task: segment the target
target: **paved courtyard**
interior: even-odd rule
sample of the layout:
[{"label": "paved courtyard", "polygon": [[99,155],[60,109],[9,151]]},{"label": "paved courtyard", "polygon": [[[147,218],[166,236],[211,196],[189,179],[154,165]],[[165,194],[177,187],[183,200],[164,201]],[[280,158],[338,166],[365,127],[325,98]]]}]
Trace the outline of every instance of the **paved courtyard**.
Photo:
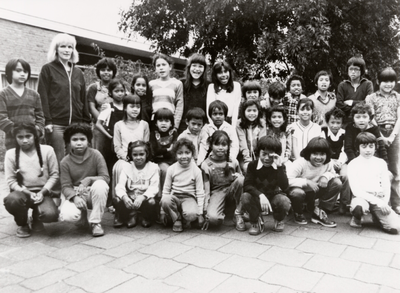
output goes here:
[{"label": "paved courtyard", "polygon": [[294,223],[291,215],[287,220],[285,231],[281,234],[271,231],[273,221],[270,216],[265,217],[267,230],[259,236],[251,236],[246,232],[237,232],[229,221],[219,228],[212,227],[206,232],[193,229],[178,234],[156,224],[147,230],[139,226],[129,230],[125,228],[117,229],[112,228],[113,215],[106,213],[103,222],[106,235],[95,239],[87,232],[81,231],[72,224],[62,223],[46,224],[46,232],[35,234],[28,238],[20,239],[15,236],[16,226],[11,216],[5,211],[2,201],[7,192],[3,173],[0,174],[0,292],[77,292],[176,292],[277,292],[281,293],[298,292],[346,292],[379,293],[400,292],[400,235],[388,235],[376,229],[369,217],[363,229],[358,230],[348,226],[349,217],[331,215],[339,223],[337,228],[324,228],[311,223],[302,227]]}]

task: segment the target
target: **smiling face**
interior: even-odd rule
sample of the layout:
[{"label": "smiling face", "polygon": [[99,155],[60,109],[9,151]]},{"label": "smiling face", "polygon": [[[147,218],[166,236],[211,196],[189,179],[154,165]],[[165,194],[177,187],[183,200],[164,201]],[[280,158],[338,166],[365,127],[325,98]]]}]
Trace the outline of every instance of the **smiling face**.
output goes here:
[{"label": "smiling face", "polygon": [[373,157],[375,153],[376,147],[374,143],[370,143],[366,144],[360,144],[359,148],[360,156],[364,158],[369,159]]},{"label": "smiling face", "polygon": [[368,113],[358,113],[354,114],[353,118],[355,126],[360,129],[363,130],[367,129],[368,126],[370,121],[370,117],[369,117]]},{"label": "smiling face", "polygon": [[17,143],[24,152],[27,152],[33,150],[35,147],[35,143],[34,138],[35,140],[34,134],[23,129],[23,130],[18,131],[15,137],[16,137],[16,139]]},{"label": "smiling face", "polygon": [[222,140],[224,141],[220,141],[212,145],[212,151],[216,159],[222,160],[226,158],[229,146],[228,143],[228,141]]},{"label": "smiling face", "polygon": [[290,90],[289,88],[290,93],[294,96],[299,96],[302,92],[302,85],[300,80],[292,80],[290,84]]},{"label": "smiling face", "polygon": [[310,154],[310,163],[315,167],[319,167],[323,165],[326,160],[327,156],[326,153],[322,152],[315,152]]},{"label": "smiling face", "polygon": [[205,68],[204,65],[203,65],[199,63],[192,63],[190,66],[190,74],[194,81],[195,80],[199,80],[202,76],[204,72]]},{"label": "smiling face", "polygon": [[111,80],[113,75],[113,71],[108,67],[106,67],[99,70],[100,79],[104,82],[102,83],[107,83]]},{"label": "smiling face", "polygon": [[311,119],[312,113],[312,109],[304,104],[300,106],[298,111],[298,115],[300,119],[300,121],[304,123],[304,122],[308,123]]},{"label": "smiling face", "polygon": [[70,60],[74,49],[73,44],[63,43],[62,43],[58,46],[57,50],[57,54],[60,59],[62,62],[66,62]]},{"label": "smiling face", "polygon": [[336,135],[341,127],[342,127],[343,120],[342,118],[338,118],[333,116],[331,116],[328,122],[328,126],[332,133]]},{"label": "smiling face", "polygon": [[12,72],[12,83],[14,84],[21,85],[25,83],[27,79],[29,74],[23,67],[20,62],[18,62],[15,68]]},{"label": "smiling face", "polygon": [[131,154],[132,160],[135,165],[136,168],[139,169],[144,169],[142,168],[146,165],[146,161],[147,155],[146,150],[144,146],[137,146],[132,149],[132,153]]},{"label": "smiling face", "polygon": [[88,147],[88,140],[85,134],[81,133],[77,133],[73,135],[72,135],[70,139],[70,144],[71,150],[74,154],[79,155],[83,155]]},{"label": "smiling face", "polygon": [[170,76],[170,71],[172,70],[172,66],[167,62],[167,60],[160,58],[158,58],[155,63],[155,70],[157,74],[161,80],[168,80]]},{"label": "smiling face", "polygon": [[393,89],[395,85],[395,81],[382,81],[379,86],[381,92],[383,92],[385,94],[389,94]]},{"label": "smiling face", "polygon": [[176,154],[176,158],[179,164],[183,167],[187,167],[190,165],[192,158],[193,154],[192,152],[187,146],[183,145],[177,150]]},{"label": "smiling face", "polygon": [[223,67],[222,67],[220,72],[216,74],[218,80],[222,87],[228,84],[230,76],[230,72]]},{"label": "smiling face", "polygon": [[275,129],[279,129],[283,124],[284,122],[284,118],[282,112],[275,111],[277,112],[272,112],[270,120],[270,122]]},{"label": "smiling face", "polygon": [[258,100],[260,95],[259,91],[255,89],[251,90],[247,90],[245,94],[246,96],[246,100]]},{"label": "smiling face", "polygon": [[324,92],[328,90],[330,86],[330,77],[327,75],[320,75],[317,81],[317,86],[320,91]]},{"label": "smiling face", "polygon": [[126,107],[126,111],[128,120],[133,120],[137,119],[140,113],[140,104],[127,104]]},{"label": "smiling face", "polygon": [[137,78],[134,85],[134,93],[141,97],[146,95],[147,87],[146,80],[143,78]]},{"label": "smiling face", "polygon": [[256,106],[257,105],[249,105],[245,110],[244,114],[247,120],[251,122],[254,122],[257,118],[259,114],[259,112]]}]

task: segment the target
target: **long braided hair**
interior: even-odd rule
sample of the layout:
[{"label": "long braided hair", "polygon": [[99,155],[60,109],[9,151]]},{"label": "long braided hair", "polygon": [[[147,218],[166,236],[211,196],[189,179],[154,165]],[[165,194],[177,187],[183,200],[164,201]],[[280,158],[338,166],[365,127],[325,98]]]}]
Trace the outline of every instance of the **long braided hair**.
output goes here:
[{"label": "long braided hair", "polygon": [[209,137],[207,141],[208,141],[209,148],[207,154],[206,153],[206,158],[208,158],[212,151],[213,145],[220,144],[226,142],[228,146],[228,148],[226,156],[226,164],[224,170],[224,175],[229,177],[230,173],[229,163],[230,161],[230,154],[231,140],[226,132],[222,130],[216,130],[211,137]]},{"label": "long braided hair", "polygon": [[41,151],[40,147],[39,138],[35,125],[33,123],[24,121],[22,122],[17,122],[14,126],[13,134],[16,141],[15,156],[16,165],[16,169],[15,173],[16,173],[17,182],[21,187],[23,184],[23,178],[20,171],[19,161],[20,155],[20,147],[17,141],[16,137],[20,131],[24,130],[28,132],[29,133],[33,134],[36,151],[37,154],[39,159],[40,169],[40,173],[38,177],[42,177],[43,175],[43,160]]}]

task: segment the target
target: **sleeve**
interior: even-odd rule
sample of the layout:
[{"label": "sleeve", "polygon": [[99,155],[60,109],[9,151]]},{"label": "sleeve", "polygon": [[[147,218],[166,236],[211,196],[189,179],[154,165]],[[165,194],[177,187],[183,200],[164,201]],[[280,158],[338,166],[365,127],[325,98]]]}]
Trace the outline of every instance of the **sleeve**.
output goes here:
[{"label": "sleeve", "polygon": [[159,192],[160,173],[159,167],[155,164],[154,166],[155,167],[150,169],[152,172],[150,179],[150,183],[148,188],[144,194],[145,196],[149,198],[153,198],[157,196]]},{"label": "sleeve", "polygon": [[94,103],[94,104],[96,103],[95,98],[95,97],[97,93],[97,87],[96,83],[94,83],[90,85],[89,86],[87,90],[87,98],[88,102]]},{"label": "sleeve", "polygon": [[380,165],[381,170],[380,175],[381,176],[380,181],[381,182],[384,195],[384,202],[387,203],[390,201],[391,187],[390,177],[389,173],[388,166],[382,162],[381,167]]},{"label": "sleeve", "polygon": [[388,164],[389,162],[387,152],[387,148],[386,148],[384,140],[383,141],[382,136],[378,127],[376,126],[374,126],[374,128],[372,132],[375,136],[377,139],[377,149],[378,157],[382,159]]},{"label": "sleeve", "polygon": [[198,206],[198,215],[202,215],[203,214],[204,206],[205,193],[204,188],[202,173],[197,167],[198,166],[193,166],[193,167],[195,171],[196,197]]},{"label": "sleeve", "polygon": [[203,181],[204,185],[204,206],[203,210],[206,211],[210,200],[211,191],[210,180],[207,163],[205,162],[203,162],[201,166],[202,172]]},{"label": "sleeve", "polygon": [[278,185],[282,191],[286,191],[289,187],[289,184],[288,177],[287,177],[285,165],[281,165],[283,166],[277,167],[277,171]]},{"label": "sleeve", "polygon": [[123,196],[127,195],[126,188],[126,182],[127,182],[129,177],[127,174],[127,170],[124,168],[121,172],[119,176],[118,182],[115,187],[115,194],[118,198],[122,199]]},{"label": "sleeve", "polygon": [[246,163],[251,161],[250,154],[247,143],[247,139],[245,130],[243,129],[238,125],[236,127],[236,131],[238,139],[239,145],[239,150],[240,154],[242,154],[244,162]]},{"label": "sleeve", "polygon": [[95,177],[99,177],[96,180],[100,179],[105,181],[108,185],[110,183],[110,179],[107,166],[104,158],[99,151],[95,150],[96,159],[97,167],[97,176]]},{"label": "sleeve", "polygon": [[126,160],[126,153],[123,149],[122,144],[122,136],[121,123],[125,123],[120,121],[114,125],[114,134],[113,138],[114,150],[116,154],[119,159]]},{"label": "sleeve", "polygon": [[112,108],[110,107],[104,110],[99,113],[98,118],[97,120],[105,122],[106,126],[107,125],[109,124],[109,120],[112,112]]},{"label": "sleeve", "polygon": [[197,162],[198,165],[202,163],[206,158],[207,153],[208,149],[208,145],[207,141],[208,137],[208,132],[206,127],[203,127],[203,128],[200,133],[199,144],[199,151],[198,155]]},{"label": "sleeve", "polygon": [[175,109],[174,128],[178,129],[183,115],[184,105],[183,90],[183,86],[182,82],[178,80],[178,83],[176,91],[175,104]]},{"label": "sleeve", "polygon": [[332,161],[328,163],[327,169],[321,176],[321,177],[325,177],[329,181],[334,178],[338,176],[336,173],[335,169],[334,171],[334,166]]},{"label": "sleeve", "polygon": [[209,85],[207,90],[206,103],[206,113],[209,121],[212,121],[211,118],[208,113],[209,106],[212,102],[216,100],[215,95],[216,95],[214,89],[214,84],[212,83],[210,84]]},{"label": "sleeve", "polygon": [[80,71],[80,77],[82,85],[81,87],[80,94],[80,98],[83,104],[82,117],[83,122],[90,124],[91,122],[91,118],[89,110],[89,104],[87,100],[86,93],[86,89],[85,80],[82,71],[78,70]]},{"label": "sleeve", "polygon": [[230,156],[232,160],[236,160],[239,153],[239,141],[234,127],[232,125],[228,134],[230,136],[231,140]]},{"label": "sleeve", "polygon": [[7,151],[5,156],[4,165],[5,177],[10,190],[13,191],[21,191],[26,188],[23,188],[25,187],[19,185],[17,181],[17,177],[15,172],[16,170],[15,153],[15,149],[12,149]]},{"label": "sleeve", "polygon": [[3,91],[1,91],[0,94],[0,129],[7,133],[11,131],[13,128],[13,124],[14,124],[9,118],[7,107],[6,98],[6,93]]},{"label": "sleeve", "polygon": [[258,161],[253,161],[249,163],[246,176],[245,177],[243,187],[243,192],[246,192],[252,195],[253,196],[258,196],[263,193],[255,187],[256,185],[255,180],[256,176],[255,175],[256,165]]},{"label": "sleeve", "polygon": [[337,99],[336,106],[347,114],[348,114],[351,109],[351,106],[349,106],[344,103],[345,99],[345,83],[343,82],[341,82],[338,87],[337,90]]},{"label": "sleeve", "polygon": [[284,151],[284,158],[290,159],[292,152],[292,134],[291,132],[287,132],[284,134],[286,137],[286,147]]},{"label": "sleeve", "polygon": [[365,103],[371,107],[372,111],[372,115],[375,116],[375,107],[373,99],[374,98],[374,94],[373,93],[368,95],[367,95],[365,99]]},{"label": "sleeve", "polygon": [[304,167],[303,163],[305,159],[301,158],[296,160],[293,163],[288,165],[287,175],[290,188],[291,187],[295,187],[304,188],[307,184],[307,179],[302,177]]},{"label": "sleeve", "polygon": [[345,152],[347,156],[348,162],[348,163],[353,160],[356,156],[356,154],[354,148],[353,140],[355,135],[352,130],[351,125],[348,125],[346,128],[345,132],[344,149]]},{"label": "sleeve", "polygon": [[142,120],[142,121],[144,124],[144,128],[143,139],[145,142],[149,142],[150,136],[149,124],[145,121]]},{"label": "sleeve", "polygon": [[48,166],[49,177],[47,181],[43,187],[50,191],[55,186],[59,179],[59,168],[57,159],[54,151],[53,148],[49,147],[49,151],[46,154],[46,159]]},{"label": "sleeve", "polygon": [[66,200],[69,200],[75,196],[75,192],[72,180],[71,175],[72,170],[69,169],[68,161],[68,158],[64,158],[61,162],[60,174],[61,173],[60,179],[61,183],[62,193],[65,196]]},{"label": "sleeve", "polygon": [[45,119],[45,125],[52,124],[52,119],[49,108],[49,92],[51,80],[51,76],[49,72],[48,67],[44,65],[41,70],[39,77],[38,86],[38,92],[40,96],[42,106]]},{"label": "sleeve", "polygon": [[172,186],[172,182],[173,170],[175,165],[171,165],[167,170],[166,175],[162,192],[162,197],[167,196],[171,194]]}]

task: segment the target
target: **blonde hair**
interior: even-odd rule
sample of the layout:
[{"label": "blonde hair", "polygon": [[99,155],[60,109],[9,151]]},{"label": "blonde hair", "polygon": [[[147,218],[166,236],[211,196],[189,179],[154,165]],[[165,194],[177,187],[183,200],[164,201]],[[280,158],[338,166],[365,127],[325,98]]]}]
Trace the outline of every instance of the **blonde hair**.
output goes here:
[{"label": "blonde hair", "polygon": [[47,59],[50,63],[58,58],[57,51],[58,47],[62,44],[72,44],[73,48],[73,50],[70,61],[71,62],[75,64],[79,61],[79,55],[76,49],[76,41],[75,37],[72,36],[64,33],[60,33],[55,36],[51,42],[47,56]]}]

